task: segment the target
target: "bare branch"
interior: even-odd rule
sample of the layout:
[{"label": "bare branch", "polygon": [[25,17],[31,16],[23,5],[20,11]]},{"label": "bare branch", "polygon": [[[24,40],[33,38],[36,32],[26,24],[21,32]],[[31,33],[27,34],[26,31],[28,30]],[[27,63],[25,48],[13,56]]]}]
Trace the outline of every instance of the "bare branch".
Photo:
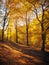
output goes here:
[{"label": "bare branch", "polygon": [[47,27],[46,32],[49,28],[49,27]]},{"label": "bare branch", "polygon": [[34,10],[32,10],[35,14],[38,21],[41,23],[41,21],[39,19],[37,10],[35,4],[33,4],[34,8]]}]

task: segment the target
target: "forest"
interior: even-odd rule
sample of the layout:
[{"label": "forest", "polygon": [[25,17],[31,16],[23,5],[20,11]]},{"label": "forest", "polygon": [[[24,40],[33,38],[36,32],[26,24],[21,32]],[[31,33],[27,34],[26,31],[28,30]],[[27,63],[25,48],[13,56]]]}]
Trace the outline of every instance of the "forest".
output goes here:
[{"label": "forest", "polygon": [[49,65],[49,0],[0,0],[0,61],[1,65],[11,65],[12,62],[12,65]]}]

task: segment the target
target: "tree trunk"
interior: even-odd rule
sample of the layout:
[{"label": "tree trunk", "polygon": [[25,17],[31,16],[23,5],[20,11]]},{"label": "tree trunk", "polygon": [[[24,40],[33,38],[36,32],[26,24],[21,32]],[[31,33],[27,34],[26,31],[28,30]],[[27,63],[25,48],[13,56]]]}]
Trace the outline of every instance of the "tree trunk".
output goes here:
[{"label": "tree trunk", "polygon": [[26,27],[26,35],[27,41],[26,39],[27,45],[29,45],[28,38],[28,24]]},{"label": "tree trunk", "polygon": [[16,24],[16,43],[18,43],[18,35],[17,26],[17,22]]},{"label": "tree trunk", "polygon": [[4,29],[2,29],[2,43],[4,40]]},{"label": "tree trunk", "polygon": [[5,20],[3,24],[2,35],[2,41],[4,41],[4,32]]},{"label": "tree trunk", "polygon": [[18,39],[17,28],[16,31],[16,43],[18,43]]},{"label": "tree trunk", "polygon": [[27,45],[29,45],[28,38],[28,24],[27,15],[27,11],[26,13],[26,41]]},{"label": "tree trunk", "polygon": [[4,28],[6,19],[6,15],[5,13],[3,25],[2,34],[2,41],[4,41]]},{"label": "tree trunk", "polygon": [[41,26],[42,30],[42,39],[43,43],[42,41],[42,46],[41,50],[44,51],[45,51],[45,46],[46,34],[44,31],[44,26],[42,22]]}]

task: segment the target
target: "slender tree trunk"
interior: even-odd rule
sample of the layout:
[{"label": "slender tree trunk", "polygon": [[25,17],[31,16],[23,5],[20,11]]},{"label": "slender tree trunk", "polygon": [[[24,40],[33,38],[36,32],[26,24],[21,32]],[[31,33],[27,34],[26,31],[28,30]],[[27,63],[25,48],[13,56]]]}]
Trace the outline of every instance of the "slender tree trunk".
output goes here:
[{"label": "slender tree trunk", "polygon": [[29,45],[28,38],[28,26],[26,26],[26,36],[27,40],[25,41],[27,41],[27,45]]},{"label": "slender tree trunk", "polygon": [[6,12],[3,20],[4,20],[3,24],[2,35],[2,41],[4,41],[4,29],[6,22],[5,24],[7,16],[7,12]]},{"label": "slender tree trunk", "polygon": [[18,43],[18,35],[17,26],[17,22],[16,24],[16,43]]},{"label": "slender tree trunk", "polygon": [[2,30],[2,41],[4,41],[4,30]]},{"label": "slender tree trunk", "polygon": [[27,45],[29,45],[28,38],[28,24],[27,15],[27,11],[26,13],[26,41]]},{"label": "slender tree trunk", "polygon": [[41,25],[42,31],[42,37],[43,43],[42,41],[42,46],[41,50],[44,51],[45,51],[45,46],[46,34],[44,31],[44,12],[45,12],[43,8],[43,4],[42,6],[42,21]]},{"label": "slender tree trunk", "polygon": [[3,24],[2,35],[2,41],[4,41],[4,32],[5,20]]},{"label": "slender tree trunk", "polygon": [[18,37],[17,28],[16,31],[16,43],[18,43]]},{"label": "slender tree trunk", "polygon": [[42,22],[41,26],[42,30],[42,39],[43,43],[42,41],[42,46],[41,50],[44,51],[45,51],[45,46],[46,34],[44,31],[44,26]]}]

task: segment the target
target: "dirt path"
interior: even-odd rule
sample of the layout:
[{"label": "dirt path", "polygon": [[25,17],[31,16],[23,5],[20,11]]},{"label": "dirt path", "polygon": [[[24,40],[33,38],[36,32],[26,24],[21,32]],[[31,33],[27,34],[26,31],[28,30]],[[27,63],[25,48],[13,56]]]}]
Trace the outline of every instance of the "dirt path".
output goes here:
[{"label": "dirt path", "polygon": [[49,53],[44,52],[46,53],[44,53],[38,50],[39,49],[35,50],[34,48],[25,46],[23,45],[11,43],[7,44],[9,43],[3,43],[5,44],[1,43],[0,44],[0,65],[49,65]]}]

